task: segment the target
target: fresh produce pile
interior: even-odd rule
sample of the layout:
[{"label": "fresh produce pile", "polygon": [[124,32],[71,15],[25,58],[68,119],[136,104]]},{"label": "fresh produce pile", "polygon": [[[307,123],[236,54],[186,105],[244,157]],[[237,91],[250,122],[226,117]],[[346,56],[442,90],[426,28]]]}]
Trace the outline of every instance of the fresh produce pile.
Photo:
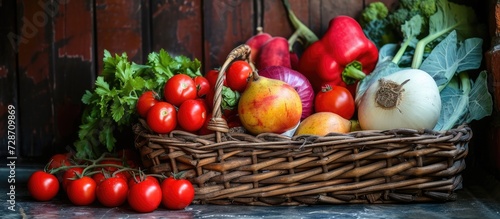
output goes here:
[{"label": "fresh produce pile", "polygon": [[[82,119],[79,135],[80,139],[75,143],[78,158],[95,158],[104,152],[112,152],[115,148],[114,133],[135,123],[140,119],[145,121],[149,129],[158,134],[166,134],[175,129],[202,135],[214,133],[206,127],[212,119],[215,90],[218,82],[222,83],[222,117],[227,121],[229,128],[238,127],[251,134],[271,132],[290,136],[302,134],[323,135],[332,132],[344,133],[357,130],[383,130],[400,128],[446,130],[490,115],[492,110],[492,99],[487,89],[487,71],[479,71],[482,59],[482,42],[481,27],[472,8],[443,0],[400,0],[398,7],[391,11],[381,2],[373,2],[366,7],[358,19],[346,16],[337,16],[332,18],[324,35],[318,37],[295,16],[287,0],[282,0],[295,31],[288,39],[281,36],[272,36],[260,29],[258,33],[247,40],[244,48],[239,48],[241,57],[230,60],[225,69],[212,69],[204,74],[200,73],[201,62],[181,56],[173,57],[164,51],[150,53],[147,64],[129,63],[126,54],[112,56],[105,50],[103,74],[97,78],[94,92],[87,91],[82,100],[88,107]],[[309,122],[315,118],[319,121],[330,121],[328,125]],[[303,52],[297,52],[293,49],[299,43]]]},{"label": "fresh produce pile", "polygon": [[162,175],[146,174],[138,168],[136,153],[130,150],[121,150],[115,154],[106,153],[94,160],[76,158],[71,154],[59,154],[53,155],[44,170],[39,170],[33,173],[28,180],[28,191],[36,201],[48,201],[56,197],[59,193],[64,194],[71,203],[77,206],[83,206],[90,205],[96,202],[105,207],[114,207],[121,206],[127,203],[132,210],[143,213],[151,212],[160,207],[172,210],[180,210],[190,205],[194,198],[195,193],[193,185],[186,179],[181,178],[182,173],[176,174],[169,177]]},{"label": "fresh produce pile", "polygon": [[[103,74],[97,78],[94,91],[88,91],[81,100],[88,105],[82,120],[74,159],[84,162],[75,166],[83,170],[66,189],[70,201],[73,188],[78,193],[77,182],[89,179],[87,172],[102,167],[103,154],[116,151],[114,134],[118,129],[129,128],[140,120],[152,132],[161,135],[177,130],[199,135],[213,134],[209,125],[215,112],[223,111],[221,116],[234,131],[245,132],[255,135],[263,133],[277,133],[289,136],[306,135],[326,136],[330,133],[346,133],[359,130],[426,129],[439,131],[446,130],[484,118],[492,113],[492,99],[487,86],[487,72],[480,70],[482,58],[482,35],[474,11],[469,7],[444,0],[400,0],[397,8],[391,11],[381,2],[373,2],[366,7],[358,19],[346,16],[333,17],[324,35],[319,38],[294,15],[287,0],[282,0],[290,20],[296,30],[289,39],[279,36],[273,36],[261,30],[232,52],[222,67],[210,70],[204,74],[200,73],[201,62],[181,56],[172,57],[165,51],[150,54],[145,65],[131,63],[125,54],[112,56],[105,50]],[[110,172],[114,179],[121,172],[137,173],[147,182],[140,171],[121,167]],[[68,168],[64,166],[36,174],[46,178]],[[172,181],[170,177],[159,186],[151,181],[142,187],[156,186],[158,191],[165,191],[163,184]],[[221,92],[221,108],[214,108],[214,99],[219,88]],[[138,190],[141,183],[134,181],[138,185],[129,187],[128,196]],[[301,44],[304,52],[293,51],[297,42]],[[148,201],[163,199],[158,195]]]}]

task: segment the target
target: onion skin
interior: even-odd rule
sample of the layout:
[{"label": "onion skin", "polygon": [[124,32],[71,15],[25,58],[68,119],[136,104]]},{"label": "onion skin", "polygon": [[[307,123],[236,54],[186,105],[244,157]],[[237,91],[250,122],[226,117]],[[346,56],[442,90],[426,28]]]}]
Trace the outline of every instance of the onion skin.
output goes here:
[{"label": "onion skin", "polygon": [[257,72],[259,75],[268,78],[280,80],[287,83],[293,87],[298,93],[302,102],[302,112],[301,121],[307,117],[312,114],[314,109],[313,107],[315,94],[311,84],[305,76],[299,72],[284,66],[269,66]]},{"label": "onion skin", "polygon": [[[407,69],[392,74],[385,77],[371,85],[362,96],[358,105],[358,117],[360,125],[363,130],[387,130],[403,128],[420,130],[421,129],[433,129],[437,123],[440,115],[441,107],[441,100],[439,90],[433,78],[427,73],[418,69]],[[401,85],[405,80],[409,80],[402,87],[403,91],[401,93],[400,98],[396,106],[387,108],[376,102],[377,92],[381,85],[382,81],[393,81]]]}]

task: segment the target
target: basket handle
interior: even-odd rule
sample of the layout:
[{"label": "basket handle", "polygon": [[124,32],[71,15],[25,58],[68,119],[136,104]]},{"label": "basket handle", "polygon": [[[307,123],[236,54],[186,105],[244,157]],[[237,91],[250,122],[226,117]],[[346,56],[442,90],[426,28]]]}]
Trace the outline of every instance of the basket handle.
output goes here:
[{"label": "basket handle", "polygon": [[217,142],[220,142],[220,134],[229,132],[229,128],[226,120],[222,116],[222,111],[221,107],[222,99],[222,91],[225,72],[232,62],[238,60],[243,60],[251,64],[250,56],[251,52],[251,48],[245,44],[243,44],[234,48],[228,55],[225,61],[219,71],[217,79],[215,86],[215,90],[213,104],[213,109],[212,118],[209,122],[207,128],[208,129],[216,132],[217,136],[216,138]]}]

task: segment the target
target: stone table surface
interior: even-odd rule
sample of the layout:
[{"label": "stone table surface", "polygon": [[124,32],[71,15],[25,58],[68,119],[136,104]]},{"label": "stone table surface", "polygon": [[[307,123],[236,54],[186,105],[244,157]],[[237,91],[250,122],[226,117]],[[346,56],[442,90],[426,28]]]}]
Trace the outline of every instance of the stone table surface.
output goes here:
[{"label": "stone table surface", "polygon": [[492,177],[469,177],[464,180],[464,188],[457,191],[458,198],[456,201],[441,203],[382,204],[325,205],[307,206],[277,207],[245,206],[191,205],[183,210],[173,211],[160,207],[156,211],[144,214],[135,212],[126,205],[114,208],[103,207],[96,203],[89,206],[73,206],[64,195],[60,194],[52,200],[47,202],[37,202],[32,199],[26,189],[25,181],[32,171],[19,169],[16,171],[15,211],[9,210],[8,193],[8,186],[6,178],[8,173],[6,168],[0,168],[0,172],[2,179],[0,185],[0,199],[2,212],[0,218],[285,218],[289,219],[300,218],[411,218],[425,219],[430,218],[500,218],[500,183]]}]

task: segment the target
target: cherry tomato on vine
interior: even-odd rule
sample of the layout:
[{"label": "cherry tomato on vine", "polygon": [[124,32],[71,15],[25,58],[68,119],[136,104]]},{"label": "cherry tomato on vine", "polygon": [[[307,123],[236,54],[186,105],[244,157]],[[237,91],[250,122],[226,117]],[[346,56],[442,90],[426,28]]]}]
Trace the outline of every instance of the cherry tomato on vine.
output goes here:
[{"label": "cherry tomato on vine", "polygon": [[59,190],[59,182],[57,178],[53,175],[49,173],[45,172],[41,170],[36,171],[29,177],[27,186],[30,194],[35,200],[42,201],[46,201],[50,200],[56,196]]},{"label": "cherry tomato on vine", "polygon": [[84,205],[89,205],[94,202],[94,201],[96,197],[96,183],[92,178],[87,176],[83,176],[83,177],[75,180],[68,184],[66,191],[68,197],[71,202],[75,205],[83,206]]},{"label": "cherry tomato on vine", "polygon": [[103,205],[107,207],[116,207],[122,205],[127,200],[128,186],[126,180],[122,178],[118,177],[110,177],[112,178],[107,178],[99,184],[97,185],[96,190],[96,197],[99,202]]},{"label": "cherry tomato on vine", "polygon": [[102,172],[98,172],[100,173],[96,173],[92,175],[92,179],[95,181],[97,186],[106,179],[106,177],[104,173]]},{"label": "cherry tomato on vine", "polygon": [[57,168],[64,166],[71,166],[70,157],[68,154],[56,154],[52,156],[49,161],[50,163],[48,167],[46,168],[49,170]]},{"label": "cherry tomato on vine", "polygon": [[123,180],[128,181],[129,177],[131,177],[131,176],[128,172],[124,171],[120,171],[122,172],[116,172],[112,173],[112,177],[115,177],[125,179]]},{"label": "cherry tomato on vine", "polygon": [[162,199],[162,191],[160,185],[156,182],[152,180],[144,180],[130,187],[128,192],[127,199],[129,204],[132,209],[138,212],[144,213],[151,212],[158,208],[161,203]]},{"label": "cherry tomato on vine", "polygon": [[128,181],[128,173],[122,172],[111,173],[111,172],[105,170],[101,170],[103,171],[96,173],[92,175],[92,178],[96,183],[98,185],[105,180],[113,177],[120,178],[126,181]]},{"label": "cherry tomato on vine", "polygon": [[164,86],[164,96],[165,100],[175,106],[180,106],[185,100],[194,99],[197,97],[197,92],[196,85],[194,81],[190,76],[183,74],[176,74],[167,81]]},{"label": "cherry tomato on vine", "polygon": [[178,123],[180,127],[187,131],[191,132],[195,132],[201,128],[205,122],[207,115],[207,110],[205,104],[202,100],[196,99],[194,100],[187,100],[183,103],[181,105],[178,110],[177,115]]},{"label": "cherry tomato on vine", "polygon": [[175,108],[172,104],[165,102],[159,102],[152,107],[149,112],[147,116],[147,123],[150,128],[155,132],[160,134],[164,134],[168,133],[173,130],[174,130],[177,124],[177,113]]},{"label": "cherry tomato on vine", "polygon": [[66,191],[69,184],[73,182],[76,177],[83,172],[84,168],[80,167],[73,167],[68,169],[63,173],[62,178],[62,186],[64,191]]},{"label": "cherry tomato on vine", "polygon": [[160,185],[158,179],[152,176],[148,176],[144,177],[145,178],[141,180],[141,176],[137,175],[135,175],[135,177],[130,178],[128,182],[128,187],[130,188],[142,181],[146,181],[146,180],[155,182],[156,184]]},{"label": "cherry tomato on vine", "polygon": [[194,198],[195,193],[194,188],[190,181],[183,179],[177,179],[173,177],[169,177],[163,181],[161,185],[162,195],[162,205],[168,209],[175,210],[185,209],[184,208],[190,205]]},{"label": "cherry tomato on vine", "polygon": [[355,104],[354,99],[349,90],[342,86],[333,86],[327,85],[322,88],[322,90],[318,92],[315,98],[314,106],[316,112],[332,112],[337,114],[341,116],[346,119],[350,119],[354,115],[355,109]]},{"label": "cherry tomato on vine", "polygon": [[[219,70],[217,69],[210,69],[205,75],[205,77],[209,82],[211,89],[214,89],[215,87],[219,72]],[[227,86],[226,80],[225,79],[225,75],[224,78],[223,85],[226,86]]]},{"label": "cherry tomato on vine", "polygon": [[137,102],[137,106],[136,106],[138,114],[143,118],[146,118],[148,112],[150,108],[158,102],[159,102],[159,97],[157,93],[153,91],[145,91],[139,98]]},{"label": "cherry tomato on vine", "polygon": [[248,62],[242,60],[238,60],[231,63],[226,73],[226,78],[227,86],[233,90],[234,91],[242,92],[245,90],[248,80],[248,79],[252,74],[252,68]]},{"label": "cherry tomato on vine", "polygon": [[197,97],[202,97],[206,95],[208,93],[211,88],[210,84],[208,80],[208,79],[203,76],[197,76],[193,78],[193,79],[195,83],[197,91]]}]

